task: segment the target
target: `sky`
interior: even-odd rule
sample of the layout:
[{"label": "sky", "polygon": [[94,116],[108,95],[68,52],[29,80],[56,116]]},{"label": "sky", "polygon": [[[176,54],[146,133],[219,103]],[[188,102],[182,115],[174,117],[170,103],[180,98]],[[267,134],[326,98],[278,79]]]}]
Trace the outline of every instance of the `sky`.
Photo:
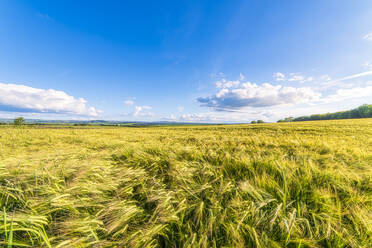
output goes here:
[{"label": "sky", "polygon": [[87,0],[41,1],[1,0],[0,5],[0,118],[13,118],[19,116],[32,119],[115,120],[128,121],[168,121],[222,123],[240,123],[260,119],[270,122],[286,117],[347,110],[365,104],[372,104],[372,0],[354,0],[272,1],[266,0],[160,1],[99,1]]}]

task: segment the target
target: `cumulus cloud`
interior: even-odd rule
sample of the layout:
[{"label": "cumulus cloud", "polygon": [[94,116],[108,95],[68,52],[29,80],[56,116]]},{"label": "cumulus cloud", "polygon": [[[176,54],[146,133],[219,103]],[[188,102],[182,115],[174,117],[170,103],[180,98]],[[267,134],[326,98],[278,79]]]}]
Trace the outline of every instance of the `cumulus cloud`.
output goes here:
[{"label": "cumulus cloud", "polygon": [[364,36],[363,35],[363,39],[368,41],[372,41],[372,32],[369,33]]},{"label": "cumulus cloud", "polygon": [[153,108],[150,106],[135,106],[134,113],[133,111],[133,116],[137,117],[138,116],[143,116],[141,117],[150,116],[154,116],[154,114],[150,112],[144,110],[149,110]]},{"label": "cumulus cloud", "polygon": [[[309,88],[303,87],[299,88],[291,87],[286,87],[279,85],[274,85],[267,83],[260,85],[254,83],[246,82],[244,83],[238,84],[233,88],[223,87],[214,95],[207,97],[200,97],[196,100],[204,107],[209,107],[219,111],[234,111],[246,107],[266,107],[287,104],[295,104],[308,102],[318,100],[322,94],[316,92]],[[224,84],[230,83],[228,81]]]},{"label": "cumulus cloud", "polygon": [[[310,114],[340,111],[344,109],[352,108],[356,104],[361,103],[372,99],[372,83],[369,79],[372,75],[372,70],[362,72],[344,76],[337,79],[332,79],[329,75],[325,74],[314,77],[305,77],[298,73],[285,74],[278,72],[272,75],[276,81],[283,81],[283,83],[272,84],[270,83],[257,84],[241,80],[228,80],[225,78],[219,80],[216,84],[215,93],[207,96],[196,98],[197,102],[202,107],[207,107],[209,112],[205,113],[191,113],[179,116],[179,121],[198,122],[212,122],[216,123],[225,122],[243,122],[253,120],[262,119],[266,121],[274,121],[280,118],[291,116],[309,115]],[[308,82],[312,80],[310,87],[298,86],[288,86],[288,82]],[[371,63],[365,63],[364,66],[369,67]],[[358,80],[357,83],[348,82],[352,80]]]},{"label": "cumulus cloud", "polygon": [[286,79],[285,75],[283,73],[279,72],[275,73],[274,72],[273,76],[276,81],[285,81]]},{"label": "cumulus cloud", "polygon": [[314,114],[319,113],[335,112],[350,109],[355,107],[355,102],[347,101],[345,104],[317,102],[317,104],[301,105],[286,106],[285,108],[279,105],[268,108],[247,108],[243,110],[235,112],[225,112],[221,111],[213,112],[215,111],[196,113],[192,113],[184,114],[178,117],[178,121],[185,122],[193,122],[216,123],[243,123],[250,122],[253,120],[258,120],[260,119],[266,122],[274,122],[280,119],[290,116],[301,116]]},{"label": "cumulus cloud", "polygon": [[[124,104],[128,106],[133,106],[133,111],[130,113],[124,114],[125,116],[140,117],[152,117],[156,115],[148,110],[152,109],[152,107],[147,105],[137,105],[134,100],[128,99],[124,101]],[[136,98],[131,98],[134,99]]]},{"label": "cumulus cloud", "polygon": [[0,83],[0,110],[12,112],[57,113],[79,115],[85,115],[94,117],[99,115],[102,111],[96,109],[96,108],[87,106],[87,101],[82,98],[75,98],[62,91],[58,91],[53,89],[42,89],[16,84],[10,84]]}]

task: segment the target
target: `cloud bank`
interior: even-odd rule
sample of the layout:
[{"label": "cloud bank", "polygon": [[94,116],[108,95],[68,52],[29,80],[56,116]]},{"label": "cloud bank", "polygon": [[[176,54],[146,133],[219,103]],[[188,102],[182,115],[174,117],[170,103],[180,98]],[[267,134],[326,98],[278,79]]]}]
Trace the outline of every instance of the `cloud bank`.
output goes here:
[{"label": "cloud bank", "polygon": [[217,85],[217,88],[221,88],[216,94],[208,97],[200,97],[196,99],[202,107],[209,107],[219,111],[234,111],[246,107],[267,107],[280,105],[304,103],[318,100],[322,94],[316,92],[309,88],[305,87],[301,87],[297,88],[293,87],[288,87],[280,85],[274,85],[267,83],[260,85],[248,82],[242,83],[238,81],[224,81]]},{"label": "cloud bank", "polygon": [[75,98],[62,91],[51,89],[42,89],[16,84],[10,84],[0,83],[0,111],[19,112],[42,113],[56,113],[78,115],[82,115],[94,117],[98,116],[102,112],[96,108],[87,106],[87,101],[82,98]]},{"label": "cloud bank", "polygon": [[370,70],[345,76],[337,79],[332,79],[330,75],[325,74],[313,77],[304,76],[300,73],[292,73],[286,74],[279,72],[272,74],[276,83],[268,83],[258,84],[247,81],[242,77],[237,80],[228,80],[224,77],[215,83],[215,93],[197,98],[196,100],[199,106],[208,108],[208,112],[196,113],[185,113],[177,118],[178,120],[192,122],[211,122],[215,123],[226,122],[234,123],[260,119],[267,121],[274,121],[284,117],[293,116],[308,115],[318,113],[334,112],[353,108],[364,103],[368,103],[372,98],[372,81],[367,79],[372,77],[372,73],[369,62],[362,65]]}]

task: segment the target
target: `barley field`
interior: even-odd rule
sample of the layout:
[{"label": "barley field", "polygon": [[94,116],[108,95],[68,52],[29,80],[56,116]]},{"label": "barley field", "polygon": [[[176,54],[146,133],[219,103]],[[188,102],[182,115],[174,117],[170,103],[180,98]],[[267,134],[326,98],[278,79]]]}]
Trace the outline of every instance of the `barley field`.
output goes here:
[{"label": "barley field", "polygon": [[2,247],[242,247],[372,247],[372,119],[346,120],[247,125],[120,127],[1,126],[0,131],[0,242]]}]

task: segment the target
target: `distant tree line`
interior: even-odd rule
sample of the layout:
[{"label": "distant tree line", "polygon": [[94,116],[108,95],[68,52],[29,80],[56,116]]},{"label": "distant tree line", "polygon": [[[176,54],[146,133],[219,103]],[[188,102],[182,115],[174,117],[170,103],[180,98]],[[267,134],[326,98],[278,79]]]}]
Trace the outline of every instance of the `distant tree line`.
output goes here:
[{"label": "distant tree line", "polygon": [[256,120],[258,121],[253,120],[252,122],[251,120],[251,124],[260,124],[265,122],[262,120]]},{"label": "distant tree line", "polygon": [[291,117],[288,117],[284,119],[277,121],[280,122],[303,121],[322,120],[343,119],[365,118],[372,118],[372,104],[365,104],[355,109],[354,109],[346,111],[342,111],[333,113],[320,114],[316,114],[309,116],[304,116],[295,118]]}]

